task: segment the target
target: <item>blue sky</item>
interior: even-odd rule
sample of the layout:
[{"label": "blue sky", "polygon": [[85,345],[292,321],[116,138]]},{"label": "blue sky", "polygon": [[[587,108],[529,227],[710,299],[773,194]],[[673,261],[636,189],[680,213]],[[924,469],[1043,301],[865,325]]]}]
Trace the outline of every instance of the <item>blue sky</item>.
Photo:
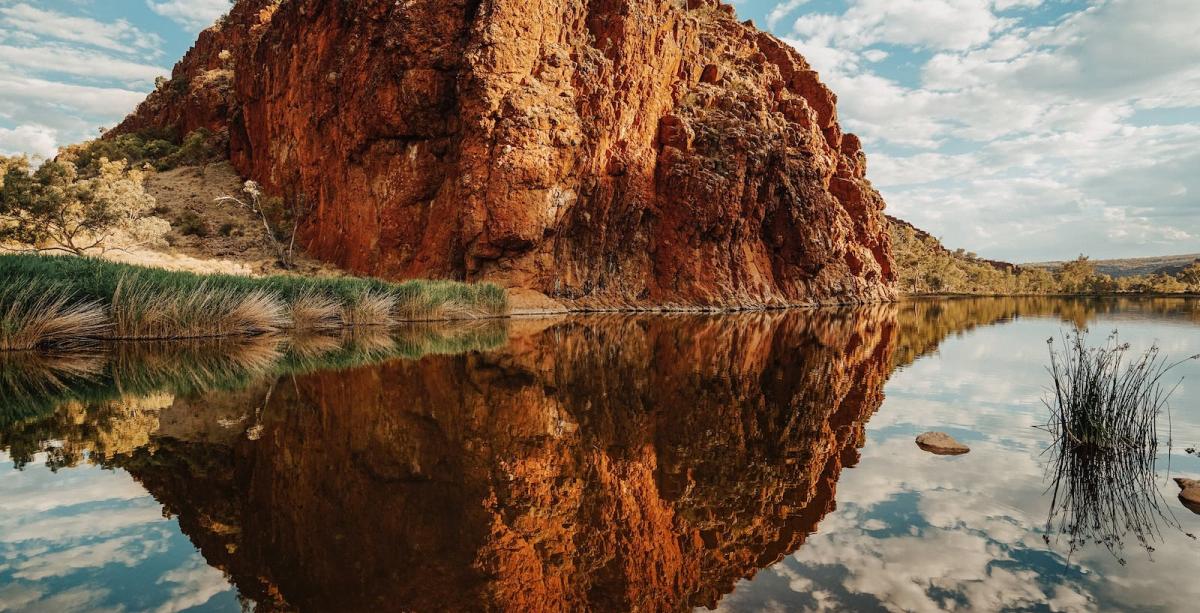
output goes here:
[{"label": "blue sky", "polygon": [[[890,212],[938,235],[951,247],[964,247],[988,257],[1018,261],[1068,258],[1081,253],[1111,257],[1200,252],[1200,10],[1193,0],[743,0],[734,3],[741,18],[750,18],[798,48],[839,96],[843,127],[862,136],[869,158],[868,176],[886,197]],[[228,0],[0,0],[0,153],[54,154],[55,147],[95,135],[98,126],[111,126],[127,113],[188,48],[197,32],[227,9]]]}]

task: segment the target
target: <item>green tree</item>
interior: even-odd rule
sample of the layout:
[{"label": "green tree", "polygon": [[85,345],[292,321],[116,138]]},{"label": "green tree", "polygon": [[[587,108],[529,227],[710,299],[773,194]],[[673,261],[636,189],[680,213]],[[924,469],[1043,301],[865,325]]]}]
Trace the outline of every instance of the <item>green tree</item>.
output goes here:
[{"label": "green tree", "polygon": [[142,172],[128,168],[124,161],[97,160],[97,170],[94,176],[82,179],[74,163],[47,161],[31,173],[28,159],[22,158],[0,158],[0,168],[4,172],[0,190],[0,241],[11,241],[21,244],[24,249],[39,251],[62,251],[79,255],[94,251],[104,252],[119,239],[125,244],[160,244],[170,225],[166,221],[150,215],[156,200],[144,191]]},{"label": "green tree", "polygon": [[1058,271],[1057,278],[1060,291],[1067,293],[1083,293],[1089,291],[1092,277],[1096,275],[1096,268],[1088,256],[1081,254],[1078,258],[1064,264]]}]

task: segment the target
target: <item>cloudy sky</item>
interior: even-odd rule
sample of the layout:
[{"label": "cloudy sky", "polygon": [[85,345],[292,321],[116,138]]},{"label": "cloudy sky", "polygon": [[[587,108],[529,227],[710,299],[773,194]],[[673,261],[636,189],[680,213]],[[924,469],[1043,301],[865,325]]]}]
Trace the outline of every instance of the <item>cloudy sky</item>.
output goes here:
[{"label": "cloudy sky", "polygon": [[[1200,13],[1194,0],[739,0],[738,12],[798,47],[839,95],[843,127],[863,136],[870,159],[869,176],[886,197],[892,213],[938,235],[951,247],[964,247],[988,257],[1019,261],[1068,258],[1083,252],[1099,258],[1200,252]],[[190,45],[196,33],[228,7],[228,0],[0,0],[0,152],[52,155],[57,146],[92,136],[99,126],[112,126],[134,106]]]}]

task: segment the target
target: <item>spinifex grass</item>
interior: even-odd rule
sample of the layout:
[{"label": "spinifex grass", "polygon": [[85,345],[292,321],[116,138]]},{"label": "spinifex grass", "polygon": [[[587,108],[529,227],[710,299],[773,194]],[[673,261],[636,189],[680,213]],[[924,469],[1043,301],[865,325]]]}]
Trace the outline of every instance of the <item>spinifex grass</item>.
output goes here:
[{"label": "spinifex grass", "polygon": [[1085,333],[1077,332],[1063,339],[1065,347],[1061,355],[1054,347],[1054,339],[1050,339],[1050,371],[1053,381],[1052,394],[1044,402],[1051,415],[1045,429],[1054,436],[1049,470],[1053,478],[1051,509],[1046,529],[1066,535],[1072,550],[1089,543],[1102,545],[1120,559],[1118,552],[1127,538],[1132,537],[1149,551],[1154,551],[1151,541],[1160,538],[1159,520],[1177,528],[1179,524],[1161,510],[1162,497],[1156,483],[1159,416],[1167,413],[1169,398],[1177,385],[1165,386],[1164,379],[1174,367],[1199,355],[1171,363],[1155,345],[1140,355],[1128,357],[1130,346],[1113,333],[1102,347],[1088,348]]},{"label": "spinifex grass", "polygon": [[274,276],[259,278],[174,272],[84,258],[37,255],[0,255],[0,350],[59,348],[82,340],[113,339],[157,340],[256,335],[284,330],[325,330],[361,326],[390,326],[400,321],[495,317],[508,313],[506,293],[492,284],[469,284],[447,281],[408,281],[396,284],[368,278]]},{"label": "spinifex grass", "polygon": [[74,299],[71,294],[63,290],[42,291],[39,287],[16,283],[6,284],[0,287],[0,351],[29,350],[47,344],[52,344],[62,347],[74,346],[87,339],[105,335],[109,330],[109,322],[104,307],[93,301]]}]

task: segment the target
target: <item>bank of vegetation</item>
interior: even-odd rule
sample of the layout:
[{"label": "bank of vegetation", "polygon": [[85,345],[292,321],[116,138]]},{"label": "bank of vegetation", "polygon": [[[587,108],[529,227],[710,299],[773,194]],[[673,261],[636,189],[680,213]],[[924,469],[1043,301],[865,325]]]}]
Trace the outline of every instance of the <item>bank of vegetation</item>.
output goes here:
[{"label": "bank of vegetation", "polygon": [[1171,273],[1165,272],[1117,277],[1102,273],[1088,257],[1082,256],[1054,268],[1021,266],[984,259],[962,249],[952,251],[944,247],[938,239],[900,220],[889,218],[889,228],[898,275],[898,289],[906,295],[1100,295],[1123,294],[1187,294],[1200,293],[1200,261]]},{"label": "bank of vegetation", "polygon": [[99,340],[165,340],[254,336],[284,331],[295,332],[336,330],[342,328],[391,326],[399,322],[492,317],[507,313],[507,294],[497,285],[415,280],[395,284],[371,278],[279,275],[253,278],[229,275],[201,275],[121,264],[88,257],[14,254],[0,257],[0,350],[65,349]]},{"label": "bank of vegetation", "polygon": [[[297,332],[391,325],[396,322],[491,317],[507,313],[506,293],[495,285],[419,280],[396,283],[354,277],[279,275],[260,277],[191,274],[97,260],[111,250],[166,247],[171,224],[159,216],[161,208],[145,189],[145,175],[182,166],[202,166],[216,160],[223,144],[202,129],[180,138],[164,133],[126,134],[63,148],[57,157],[36,166],[26,157],[0,157],[0,350],[64,349],[101,340],[156,340],[254,336],[281,331]],[[242,192],[219,198],[238,204],[262,231],[265,250],[275,254],[283,269],[293,260],[297,219],[272,199],[263,198],[256,184],[247,181]]]}]

